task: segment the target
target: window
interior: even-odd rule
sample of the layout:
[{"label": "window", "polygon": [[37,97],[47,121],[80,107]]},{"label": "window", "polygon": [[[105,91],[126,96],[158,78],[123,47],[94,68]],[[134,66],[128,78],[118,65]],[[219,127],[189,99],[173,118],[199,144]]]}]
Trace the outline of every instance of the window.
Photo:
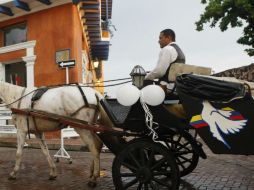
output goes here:
[{"label": "window", "polygon": [[14,63],[5,65],[5,81],[9,83],[25,87],[26,85],[26,76],[27,78],[26,71],[26,66],[25,62],[16,62],[18,63]]},{"label": "window", "polygon": [[7,27],[3,29],[4,35],[4,46],[7,46],[27,41],[27,27],[25,23],[21,23],[23,24],[14,25],[9,27]]},{"label": "window", "polygon": [[70,49],[63,49],[65,50],[60,50],[56,52],[56,63],[63,62],[61,61],[66,61],[70,60]]}]

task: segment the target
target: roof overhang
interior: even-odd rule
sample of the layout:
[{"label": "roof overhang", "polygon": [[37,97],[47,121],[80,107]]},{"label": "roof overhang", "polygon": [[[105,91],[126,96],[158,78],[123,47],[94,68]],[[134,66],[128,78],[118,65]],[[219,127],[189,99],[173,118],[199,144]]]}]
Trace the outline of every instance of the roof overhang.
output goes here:
[{"label": "roof overhang", "polygon": [[71,0],[21,0],[1,0],[0,3],[0,22],[25,15],[40,11],[41,10],[49,9],[49,8],[72,2]]},{"label": "roof overhang", "polygon": [[89,44],[90,52],[90,54],[93,60],[106,60],[108,59],[109,49],[109,44],[110,46],[109,39],[110,41],[109,35],[105,37],[104,34],[108,32],[109,34],[108,24],[108,20],[111,19],[112,11],[112,0],[73,0],[73,3],[79,5],[76,7],[78,7],[81,17],[81,19],[86,37]]}]

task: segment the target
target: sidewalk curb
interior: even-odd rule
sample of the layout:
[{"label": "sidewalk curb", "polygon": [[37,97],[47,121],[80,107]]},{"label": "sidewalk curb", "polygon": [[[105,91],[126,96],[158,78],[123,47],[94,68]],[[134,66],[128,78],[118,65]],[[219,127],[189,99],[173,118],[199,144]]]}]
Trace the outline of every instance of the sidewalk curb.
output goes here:
[{"label": "sidewalk curb", "polygon": [[[68,151],[88,151],[87,146],[80,143],[76,143],[77,139],[72,140],[70,139],[69,138],[68,143],[64,144],[64,148]],[[0,138],[0,147],[4,147],[17,148],[17,142],[16,138]],[[50,140],[46,139],[46,142],[49,150],[59,150],[61,146],[60,142],[58,139],[54,140]],[[40,149],[40,146],[37,140],[35,139],[27,139],[26,142],[28,146],[25,146],[25,148],[29,148]]]},{"label": "sidewalk curb", "polygon": [[[82,142],[79,138],[73,139],[68,139],[64,145],[64,149],[67,151],[89,151],[86,145],[82,144]],[[15,138],[0,138],[0,147],[6,147],[13,148],[17,148],[17,139]],[[60,141],[61,140],[57,139],[52,140],[46,139],[46,142],[49,150],[59,150],[61,146]],[[27,146],[24,146],[24,148],[27,148],[40,149],[40,146],[37,140],[35,139],[27,139],[26,142]],[[111,153],[111,151],[105,146],[104,145],[101,151],[103,153]]]}]

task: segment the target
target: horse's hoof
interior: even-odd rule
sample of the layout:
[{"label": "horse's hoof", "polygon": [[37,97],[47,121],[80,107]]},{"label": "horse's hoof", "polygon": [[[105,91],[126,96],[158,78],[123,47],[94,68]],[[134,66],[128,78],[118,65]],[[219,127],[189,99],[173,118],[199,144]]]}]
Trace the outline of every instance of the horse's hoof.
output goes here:
[{"label": "horse's hoof", "polygon": [[96,187],[97,183],[96,185],[96,182],[92,181],[89,181],[88,184],[88,186],[93,188]]},{"label": "horse's hoof", "polygon": [[8,180],[16,180],[16,177],[12,176],[10,176],[9,175]]},{"label": "horse's hoof", "polygon": [[56,176],[51,176],[50,175],[49,180],[54,180],[58,177]]}]

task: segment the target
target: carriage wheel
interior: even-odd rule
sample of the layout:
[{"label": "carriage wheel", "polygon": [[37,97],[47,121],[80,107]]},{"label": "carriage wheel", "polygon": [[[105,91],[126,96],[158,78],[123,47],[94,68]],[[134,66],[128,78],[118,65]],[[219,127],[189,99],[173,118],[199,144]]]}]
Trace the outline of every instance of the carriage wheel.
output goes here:
[{"label": "carriage wheel", "polygon": [[196,167],[198,163],[199,159],[199,155],[194,151],[193,146],[191,143],[190,137],[184,133],[182,134],[176,134],[164,141],[167,147],[175,154],[176,162],[179,168],[180,174],[181,177],[187,175],[193,171]]},{"label": "carriage wheel", "polygon": [[173,154],[166,148],[160,144],[142,139],[138,139],[140,140],[136,140],[125,147],[115,158],[113,162],[112,171],[113,180],[116,190],[135,189],[141,190],[142,189],[149,190],[147,189],[158,190],[171,189],[173,190],[178,189],[179,185],[180,176],[179,175],[179,170],[174,158]]}]

